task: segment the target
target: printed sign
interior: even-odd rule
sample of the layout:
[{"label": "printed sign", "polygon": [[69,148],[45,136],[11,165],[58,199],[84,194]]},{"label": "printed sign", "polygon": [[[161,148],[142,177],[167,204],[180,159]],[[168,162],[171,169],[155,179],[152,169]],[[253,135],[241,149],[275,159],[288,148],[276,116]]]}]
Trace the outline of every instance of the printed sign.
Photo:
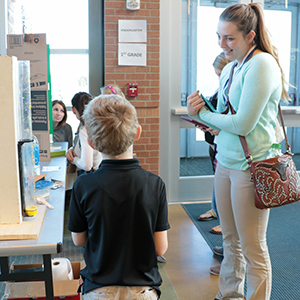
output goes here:
[{"label": "printed sign", "polygon": [[147,24],[146,20],[119,20],[118,23],[119,39],[119,43],[147,43]]},{"label": "printed sign", "polygon": [[31,94],[31,98],[32,118],[32,127],[33,131],[47,131],[48,129],[47,102],[48,104],[47,97],[47,91],[32,91]]},{"label": "printed sign", "polygon": [[119,44],[118,47],[118,65],[123,66],[146,66],[147,64],[147,45],[145,44]]}]

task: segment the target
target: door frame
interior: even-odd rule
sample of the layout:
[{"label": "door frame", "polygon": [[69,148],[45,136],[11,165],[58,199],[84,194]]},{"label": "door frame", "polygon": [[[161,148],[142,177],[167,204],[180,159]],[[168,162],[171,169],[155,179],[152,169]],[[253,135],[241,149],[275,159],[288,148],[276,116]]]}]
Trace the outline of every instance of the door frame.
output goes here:
[{"label": "door frame", "polygon": [[160,49],[160,128],[160,158],[159,174],[166,183],[168,199],[169,203],[177,203],[199,201],[207,201],[211,200],[214,176],[204,176],[180,177],[180,116],[172,114],[172,110],[181,108],[181,33],[182,7],[187,7],[187,1],[185,4],[180,0],[160,0]]}]

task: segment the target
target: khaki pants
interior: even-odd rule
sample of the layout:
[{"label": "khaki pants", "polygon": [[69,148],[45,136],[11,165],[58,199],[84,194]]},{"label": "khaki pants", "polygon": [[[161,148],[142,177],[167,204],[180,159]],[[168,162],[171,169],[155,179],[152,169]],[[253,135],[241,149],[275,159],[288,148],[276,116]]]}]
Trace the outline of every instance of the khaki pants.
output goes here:
[{"label": "khaki pants", "polygon": [[99,288],[91,291],[87,293],[82,296],[83,300],[157,300],[158,298],[156,291],[151,287],[143,287],[135,286],[131,287],[123,286],[106,286],[108,287]]},{"label": "khaki pants", "polygon": [[247,276],[247,300],[270,300],[272,277],[270,259],[266,242],[266,233],[269,217],[269,210],[261,210],[256,208],[254,204],[254,186],[250,179],[250,170],[244,171],[230,169],[226,168],[218,163],[215,178],[215,184],[216,200],[223,236],[224,258],[222,262],[219,278],[219,284],[220,292],[216,298],[219,299],[235,299],[242,300],[244,296],[244,287],[246,268],[248,265]]}]

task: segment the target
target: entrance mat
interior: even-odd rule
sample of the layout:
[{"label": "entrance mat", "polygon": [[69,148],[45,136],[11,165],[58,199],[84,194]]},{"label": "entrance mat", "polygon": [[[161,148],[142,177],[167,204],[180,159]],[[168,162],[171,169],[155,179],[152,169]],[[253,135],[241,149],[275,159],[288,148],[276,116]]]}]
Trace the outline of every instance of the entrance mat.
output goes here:
[{"label": "entrance mat", "polygon": [[[271,300],[278,300],[289,299],[293,300],[300,299],[300,269],[299,265],[300,251],[300,202],[277,208],[271,209],[269,223],[267,233],[267,239],[272,267],[272,287]],[[210,233],[211,228],[219,224],[218,220],[206,221],[198,221],[198,216],[211,209],[210,203],[184,204],[182,205],[185,210],[211,249],[216,246],[222,246],[222,236],[216,235]]]}]

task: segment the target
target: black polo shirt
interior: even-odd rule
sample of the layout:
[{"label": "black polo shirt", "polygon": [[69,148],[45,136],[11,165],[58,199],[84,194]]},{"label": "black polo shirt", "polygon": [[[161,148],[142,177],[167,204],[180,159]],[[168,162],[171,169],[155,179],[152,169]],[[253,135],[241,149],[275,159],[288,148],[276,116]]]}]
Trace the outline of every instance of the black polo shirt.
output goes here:
[{"label": "black polo shirt", "polygon": [[113,285],[126,286],[151,286],[159,291],[159,287],[162,282],[157,265],[157,259],[153,235],[157,231],[164,231],[169,229],[165,184],[160,177],[141,168],[137,159],[130,159],[126,160],[103,160],[98,170],[92,173],[81,175],[74,184],[70,204],[68,229],[73,232],[80,232],[87,231],[87,240],[84,255],[86,267],[80,272],[84,279],[83,293],[100,287]]}]

